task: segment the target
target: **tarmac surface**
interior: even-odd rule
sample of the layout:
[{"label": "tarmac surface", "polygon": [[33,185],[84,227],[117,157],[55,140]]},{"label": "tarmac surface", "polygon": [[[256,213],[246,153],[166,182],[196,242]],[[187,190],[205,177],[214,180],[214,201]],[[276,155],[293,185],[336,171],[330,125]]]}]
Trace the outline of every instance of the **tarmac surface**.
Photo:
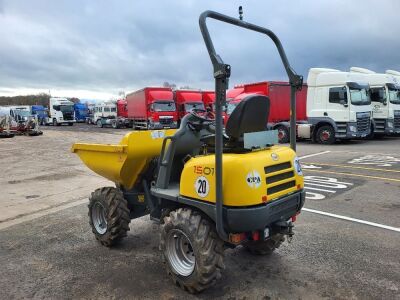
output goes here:
[{"label": "tarmac surface", "polygon": [[241,247],[225,251],[225,268],[222,278],[217,285],[198,295],[190,295],[173,285],[163,268],[158,247],[159,232],[158,225],[150,221],[148,217],[132,220],[129,234],[119,246],[109,249],[101,246],[94,238],[88,223],[87,210],[88,196],[95,188],[114,185],[88,169],[69,150],[73,142],[117,143],[130,129],[99,128],[83,124],[76,124],[71,127],[42,127],[43,136],[31,137],[20,136],[0,140],[0,191],[0,299],[42,298],[63,299],[69,298],[102,299],[214,299],[400,299],[400,137],[369,141],[354,141],[327,146],[316,145],[309,142],[298,142],[298,152],[303,167],[307,197],[305,208],[296,221],[295,236],[290,244],[286,242],[270,256],[263,257],[251,255]]}]

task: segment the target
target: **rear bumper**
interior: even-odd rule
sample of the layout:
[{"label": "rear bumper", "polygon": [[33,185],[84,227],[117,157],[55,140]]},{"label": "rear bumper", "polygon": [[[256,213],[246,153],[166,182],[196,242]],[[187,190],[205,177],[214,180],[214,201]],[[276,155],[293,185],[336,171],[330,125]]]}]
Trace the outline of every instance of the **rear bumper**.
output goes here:
[{"label": "rear bumper", "polygon": [[300,211],[304,204],[305,200],[305,190],[300,191],[262,206],[242,208],[234,208],[224,207],[224,223],[227,231],[231,233],[238,233],[259,230],[264,230],[265,228],[278,221],[285,221]]}]

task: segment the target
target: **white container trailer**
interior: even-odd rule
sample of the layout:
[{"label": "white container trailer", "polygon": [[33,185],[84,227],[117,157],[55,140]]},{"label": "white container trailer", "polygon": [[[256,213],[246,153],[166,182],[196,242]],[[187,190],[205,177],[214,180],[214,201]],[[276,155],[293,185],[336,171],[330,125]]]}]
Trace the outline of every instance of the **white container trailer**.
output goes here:
[{"label": "white container trailer", "polygon": [[396,133],[396,131],[400,132],[400,128],[394,128],[394,111],[400,111],[399,87],[393,79],[393,77],[386,74],[376,72],[363,68],[353,67],[350,68],[350,72],[366,74],[368,82],[370,86],[370,93],[372,113],[371,136],[378,135],[378,136],[389,135]]},{"label": "white container trailer", "polygon": [[368,94],[369,87],[365,75],[325,68],[310,68],[307,81],[308,86],[307,95],[307,121],[298,123],[297,132],[299,138],[311,138],[315,141],[322,144],[332,144],[338,139],[345,139],[364,138],[370,133],[371,115],[371,103]]}]

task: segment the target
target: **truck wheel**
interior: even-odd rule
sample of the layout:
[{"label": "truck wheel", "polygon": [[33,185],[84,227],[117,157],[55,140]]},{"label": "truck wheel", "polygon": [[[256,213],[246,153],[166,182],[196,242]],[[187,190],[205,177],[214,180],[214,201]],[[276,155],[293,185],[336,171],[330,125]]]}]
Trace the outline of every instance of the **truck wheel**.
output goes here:
[{"label": "truck wheel", "polygon": [[274,250],[280,247],[280,246],[284,241],[285,240],[283,235],[281,234],[276,234],[272,236],[267,240],[263,241],[249,241],[244,244],[243,243],[244,248],[250,252],[250,253],[258,255],[267,255],[271,254]]},{"label": "truck wheel", "polygon": [[112,127],[112,128],[117,129],[119,128],[118,122],[116,121],[114,121],[111,123]]},{"label": "truck wheel", "polygon": [[53,119],[53,126],[59,126],[59,125],[56,119]]},{"label": "truck wheel", "polygon": [[284,126],[279,126],[275,129],[278,130],[278,137],[279,143],[288,143],[289,141],[289,129]]},{"label": "truck wheel", "polygon": [[68,123],[69,126],[73,126],[73,123],[69,122],[71,123]]},{"label": "truck wheel", "polygon": [[162,252],[162,256],[167,272],[172,278],[175,284],[185,290],[191,293],[198,293],[215,284],[217,280],[221,277],[221,271],[224,267],[223,261],[224,255],[223,242],[218,236],[215,229],[215,225],[196,211],[189,208],[179,208],[165,216],[161,226],[160,249]]},{"label": "truck wheel", "polygon": [[317,131],[316,137],[316,141],[321,144],[331,144],[335,143],[335,132],[332,126],[328,125],[323,125],[325,126],[321,126]]},{"label": "truck wheel", "polygon": [[89,199],[88,211],[89,223],[96,238],[103,245],[109,247],[114,245],[127,235],[129,228],[130,219],[129,214],[128,204],[121,191],[112,187],[103,187],[94,191]]},{"label": "truck wheel", "polygon": [[96,125],[97,123],[97,127],[102,128],[103,126],[103,124],[101,120],[99,120],[101,119],[97,120]]}]

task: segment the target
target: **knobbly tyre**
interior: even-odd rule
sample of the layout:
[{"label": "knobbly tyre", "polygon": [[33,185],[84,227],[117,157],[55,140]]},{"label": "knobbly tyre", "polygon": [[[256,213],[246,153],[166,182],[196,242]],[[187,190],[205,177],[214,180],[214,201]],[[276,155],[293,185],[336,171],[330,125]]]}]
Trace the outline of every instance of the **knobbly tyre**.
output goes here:
[{"label": "knobbly tyre", "polygon": [[[71,148],[90,169],[116,183],[116,187],[106,187],[98,189],[91,194],[89,205],[89,218],[93,233],[100,243],[110,248],[128,234],[130,220],[149,214],[151,219],[160,223],[160,249],[167,272],[176,284],[190,293],[199,292],[213,285],[221,276],[221,272],[224,267],[224,249],[241,245],[252,253],[264,255],[272,253],[286,238],[293,236],[293,222],[304,204],[304,190],[302,171],[295,152],[295,137],[291,139],[291,148],[273,145],[277,140],[277,131],[265,131],[269,108],[269,100],[266,96],[252,95],[242,101],[231,114],[224,135],[222,125],[222,107],[225,103],[225,93],[231,69],[216,53],[206,25],[206,19],[210,18],[265,34],[272,39],[278,50],[292,87],[292,111],[295,110],[295,92],[302,84],[302,76],[296,75],[290,66],[280,41],[270,30],[211,11],[207,11],[200,15],[200,28],[213,65],[216,88],[216,120],[209,118],[203,113],[194,110],[183,118],[179,129],[136,131],[127,134],[118,145],[108,145],[76,143]],[[292,126],[296,123],[293,117]]]}]

